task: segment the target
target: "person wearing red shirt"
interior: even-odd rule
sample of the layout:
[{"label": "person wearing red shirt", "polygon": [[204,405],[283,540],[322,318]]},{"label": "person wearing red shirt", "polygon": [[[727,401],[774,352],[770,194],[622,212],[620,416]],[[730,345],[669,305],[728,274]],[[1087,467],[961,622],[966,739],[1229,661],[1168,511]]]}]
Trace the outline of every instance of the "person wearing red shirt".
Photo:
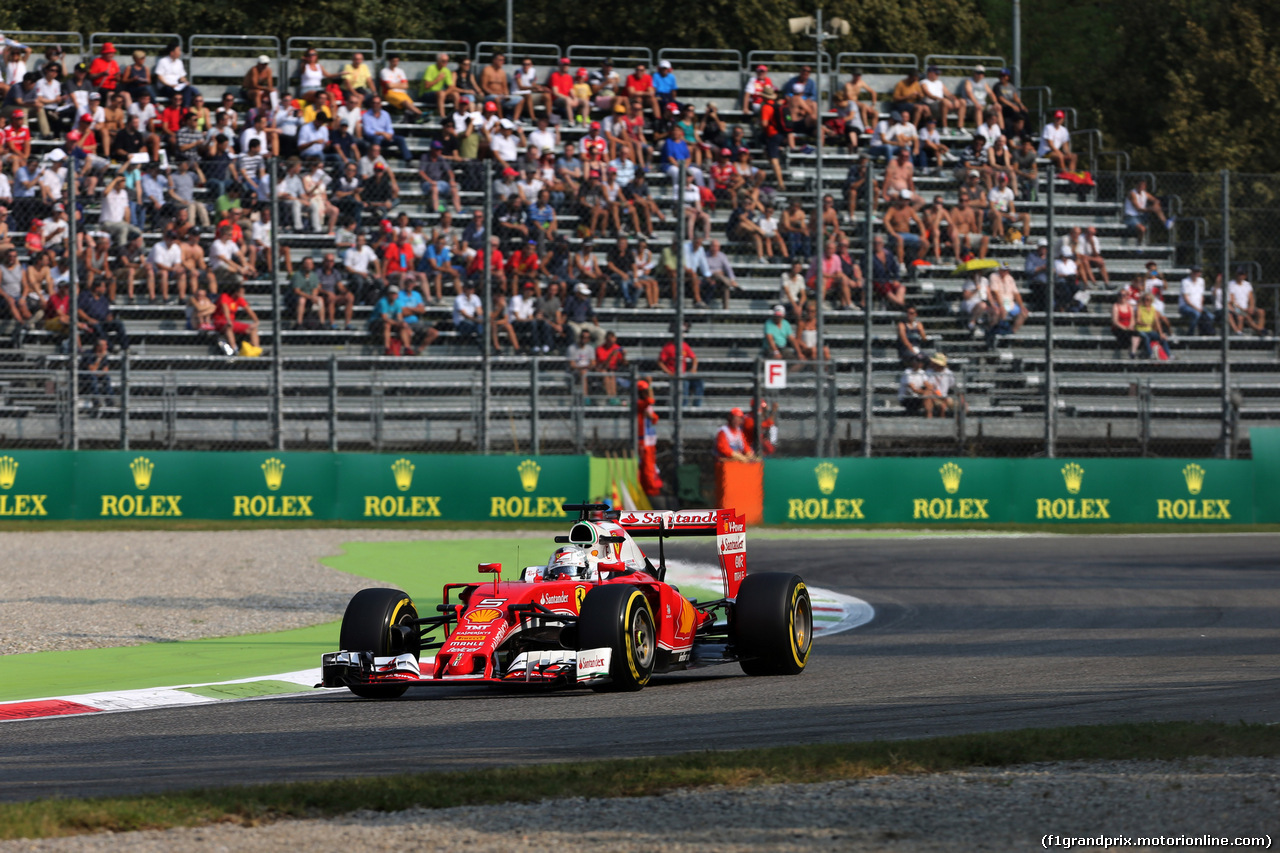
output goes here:
[{"label": "person wearing red shirt", "polygon": [[[500,239],[493,236],[490,240],[490,266],[492,282],[505,290],[507,283],[507,278],[505,272],[506,262],[503,254],[499,249]],[[467,269],[468,276],[478,283],[482,281],[484,272],[484,256],[482,252],[476,251]]]},{"label": "person wearing red shirt", "polygon": [[616,333],[610,330],[605,336],[604,343],[596,348],[596,359],[594,369],[603,374],[603,384],[609,405],[618,405],[616,372],[626,364],[625,350],[618,344]]},{"label": "person wearing red shirt", "polygon": [[[248,340],[241,343],[240,354],[251,357],[261,356],[262,351],[258,335],[259,319],[245,298],[243,282],[236,282],[229,291],[223,293],[219,297],[213,319],[215,330],[224,336],[234,351],[237,347],[236,335],[247,336]],[[237,312],[243,308],[248,318],[248,322],[236,320]]]},{"label": "person wearing red shirt", "polygon": [[580,146],[584,160],[591,162],[602,162],[608,159],[608,141],[601,134],[601,123],[592,121],[589,127],[588,134],[581,139]]},{"label": "person wearing red shirt", "polygon": [[717,460],[748,461],[754,461],[756,457],[749,444],[743,430],[744,414],[742,409],[735,407],[729,413],[726,423],[718,429],[715,442]]},{"label": "person wearing red shirt", "polygon": [[[759,437],[760,445],[757,449],[757,455],[762,456],[772,455],[776,449],[777,431],[775,421],[777,406],[776,402],[771,405],[762,400],[756,407],[753,399],[753,406],[760,416],[760,430]],[[755,417],[748,413],[744,418],[742,429],[748,442],[754,444],[756,437],[756,428]]]},{"label": "person wearing red shirt", "polygon": [[637,385],[637,401],[636,405],[637,431],[639,437],[638,460],[639,483],[646,495],[653,497],[660,494],[664,486],[656,462],[657,424],[659,417],[654,408],[655,401],[648,380],[638,380]]},{"label": "person wearing red shirt", "polygon": [[574,111],[578,105],[577,100],[572,93],[575,78],[569,72],[570,59],[562,57],[557,67],[548,75],[547,84],[552,100],[552,110],[562,108],[566,122],[572,122]]},{"label": "person wearing red shirt", "polygon": [[[120,72],[119,66],[115,59],[116,51],[113,43],[107,42],[102,45],[100,55],[94,58],[89,68],[89,78],[91,83],[97,87],[104,101],[109,101],[110,95],[115,92],[119,84]],[[126,108],[131,101],[126,92]]]},{"label": "person wearing red shirt", "polygon": [[647,102],[651,113],[656,120],[660,115],[659,105],[653,85],[652,76],[647,73],[647,66],[643,63],[638,63],[634,72],[625,79],[624,87],[630,98],[639,98]]},{"label": "person wearing red shirt", "polygon": [[725,200],[731,200],[733,196],[732,191],[738,188],[743,182],[734,165],[730,160],[731,151],[727,148],[721,148],[718,153],[716,161],[711,164],[709,169],[716,197]]},{"label": "person wearing red shirt", "polygon": [[[702,379],[696,375],[698,364],[698,357],[687,341],[683,341],[683,349],[684,361],[682,374],[685,378],[683,395],[685,407],[689,405],[689,399],[692,394],[694,399],[693,406],[701,406],[703,396],[704,386]],[[666,344],[660,352],[658,361],[660,370],[669,376],[674,377],[676,370],[676,345],[674,339]]]},{"label": "person wearing red shirt", "polygon": [[15,108],[9,113],[9,124],[0,131],[0,160],[4,159],[4,155],[12,155],[14,162],[13,167],[14,171],[26,164],[31,155],[31,138],[30,127],[26,124],[25,109]]},{"label": "person wearing red shirt", "polygon": [[531,239],[513,253],[506,265],[511,272],[511,283],[514,288],[517,280],[536,285],[535,280],[541,270],[541,260],[536,250],[537,240]]},{"label": "person wearing red shirt", "polygon": [[[415,270],[416,262],[411,240],[412,232],[407,228],[394,231],[386,242],[383,252],[383,267],[389,283],[398,283],[403,291],[407,292],[420,286],[419,274]],[[421,289],[425,299],[431,295],[423,285]],[[425,275],[421,283],[425,286]]]}]

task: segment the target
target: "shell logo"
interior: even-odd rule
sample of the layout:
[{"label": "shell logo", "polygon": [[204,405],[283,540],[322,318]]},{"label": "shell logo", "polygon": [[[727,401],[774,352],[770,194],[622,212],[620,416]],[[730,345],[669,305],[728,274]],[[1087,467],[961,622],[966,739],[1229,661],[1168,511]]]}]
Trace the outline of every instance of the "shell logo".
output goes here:
[{"label": "shell logo", "polygon": [[470,622],[480,624],[487,624],[497,619],[502,615],[501,611],[494,609],[478,609],[468,614],[466,619]]}]

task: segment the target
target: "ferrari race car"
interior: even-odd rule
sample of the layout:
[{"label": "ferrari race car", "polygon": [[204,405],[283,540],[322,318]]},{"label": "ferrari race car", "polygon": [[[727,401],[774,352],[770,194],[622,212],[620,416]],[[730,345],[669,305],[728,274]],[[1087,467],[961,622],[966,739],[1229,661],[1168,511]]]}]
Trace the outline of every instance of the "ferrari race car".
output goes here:
[{"label": "ferrari race car", "polygon": [[[492,581],[446,584],[435,615],[421,616],[409,594],[397,589],[373,588],[360,591],[350,601],[340,626],[340,651],[322,655],[322,687],[347,687],[359,697],[397,698],[411,686],[474,683],[555,687],[586,686],[596,690],[631,691],[642,689],[655,674],[736,661],[748,675],[795,675],[804,671],[812,646],[812,611],[809,593],[801,577],[786,572],[746,574],[745,521],[732,510],[616,512],[601,504],[565,504],[563,510],[581,514],[567,535],[554,538],[557,546],[546,565],[524,568],[518,580],[502,581],[500,563],[479,564],[479,573],[493,575]],[[715,537],[726,597],[702,603],[685,597],[667,580],[664,541],[672,537]],[[656,567],[636,543],[641,538],[657,538],[659,557]]]}]

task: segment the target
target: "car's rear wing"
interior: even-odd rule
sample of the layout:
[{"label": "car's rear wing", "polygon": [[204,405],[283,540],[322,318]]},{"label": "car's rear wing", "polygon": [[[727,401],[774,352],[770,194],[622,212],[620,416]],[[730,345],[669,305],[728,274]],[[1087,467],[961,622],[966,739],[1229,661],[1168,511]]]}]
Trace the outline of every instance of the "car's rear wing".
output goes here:
[{"label": "car's rear wing", "polygon": [[720,509],[673,511],[625,511],[619,514],[618,523],[634,538],[659,538],[688,537],[715,536],[717,549],[725,585],[725,597],[733,600],[747,571],[745,550],[746,531],[745,516],[736,514],[735,509]]}]

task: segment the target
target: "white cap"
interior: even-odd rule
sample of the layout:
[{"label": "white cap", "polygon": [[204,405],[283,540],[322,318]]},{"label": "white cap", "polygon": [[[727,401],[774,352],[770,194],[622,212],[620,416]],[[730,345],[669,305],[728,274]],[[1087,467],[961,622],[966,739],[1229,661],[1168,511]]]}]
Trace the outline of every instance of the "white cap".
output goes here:
[{"label": "white cap", "polygon": [[47,159],[54,162],[61,161],[67,157],[66,153],[61,147],[53,150],[47,155]]},{"label": "white cap", "polygon": [[659,61],[658,66],[661,69],[665,69],[670,70],[672,67],[671,63],[668,60],[664,59]]},{"label": "white cap", "polygon": [[576,292],[582,295],[587,296],[591,296],[591,290],[589,286],[584,283],[579,283],[576,288]]},{"label": "white cap", "polygon": [[1037,242],[1037,247],[1042,248],[1047,248],[1049,244],[1047,238],[1041,237]]},{"label": "white cap", "polygon": [[1060,247],[1060,257],[1072,257],[1074,254],[1074,252],[1070,245],[1064,245]]},{"label": "white cap", "polygon": [[258,64],[270,64],[270,58],[266,55],[259,55],[258,60]]},{"label": "white cap", "polygon": [[911,199],[913,197],[913,193],[908,189],[904,189],[900,191],[900,198],[907,200]]},{"label": "white cap", "polygon": [[774,306],[773,311],[773,316],[785,316],[786,312],[784,307],[780,304]]},{"label": "white cap", "polygon": [[500,126],[504,129],[514,129],[515,127],[514,123],[510,120],[505,118],[500,121]]}]

